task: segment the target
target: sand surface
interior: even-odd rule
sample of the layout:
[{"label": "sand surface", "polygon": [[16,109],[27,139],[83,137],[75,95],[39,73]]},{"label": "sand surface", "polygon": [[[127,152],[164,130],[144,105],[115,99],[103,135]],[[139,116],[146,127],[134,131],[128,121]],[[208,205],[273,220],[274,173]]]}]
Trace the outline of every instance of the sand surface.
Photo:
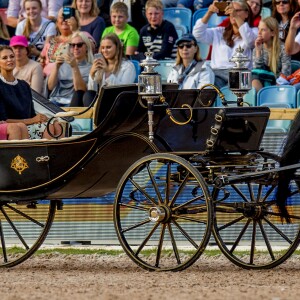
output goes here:
[{"label": "sand surface", "polygon": [[117,256],[108,256],[96,254],[90,255],[63,255],[54,252],[46,255],[36,255],[14,268],[0,269],[0,300],[41,299],[53,300],[58,299],[112,299],[132,300],[139,299],[212,299],[216,300],[237,299],[250,300],[268,299],[272,300],[293,299],[299,298],[300,292],[300,256],[295,255],[275,269],[269,270],[244,270],[230,263],[223,255],[212,257],[203,256],[192,266],[181,272],[147,272],[136,265],[124,254]]}]

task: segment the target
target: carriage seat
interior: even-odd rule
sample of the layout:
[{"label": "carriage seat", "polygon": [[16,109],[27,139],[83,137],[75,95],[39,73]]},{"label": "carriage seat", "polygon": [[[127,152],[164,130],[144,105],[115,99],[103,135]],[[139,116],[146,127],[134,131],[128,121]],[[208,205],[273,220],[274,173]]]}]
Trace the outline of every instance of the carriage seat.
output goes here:
[{"label": "carriage seat", "polygon": [[[33,90],[31,90],[34,104],[35,112],[44,114],[49,118],[53,117],[56,113],[63,112],[64,112],[64,110],[50,101],[40,94]],[[71,128],[69,124],[75,119],[72,117],[62,117],[61,119],[61,123],[63,127],[65,136],[71,136]]]}]

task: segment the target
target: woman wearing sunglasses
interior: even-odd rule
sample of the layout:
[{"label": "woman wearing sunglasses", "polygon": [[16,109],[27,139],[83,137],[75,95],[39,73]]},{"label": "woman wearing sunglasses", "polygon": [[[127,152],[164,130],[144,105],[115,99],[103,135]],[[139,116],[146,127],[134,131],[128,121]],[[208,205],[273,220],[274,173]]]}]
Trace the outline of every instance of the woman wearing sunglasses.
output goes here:
[{"label": "woman wearing sunglasses", "polygon": [[225,8],[225,14],[230,16],[230,23],[225,27],[208,28],[208,22],[212,15],[219,12],[219,8],[215,5],[216,1],[210,5],[207,12],[203,17],[197,21],[193,29],[193,33],[197,40],[203,43],[212,44],[211,66],[215,74],[215,85],[220,88],[228,84],[229,70],[235,65],[230,60],[234,54],[236,49],[240,47],[244,49],[244,53],[249,59],[249,63],[245,66],[251,68],[252,55],[252,51],[258,31],[258,29],[250,27],[252,16],[252,12],[248,4],[244,1],[233,1]]},{"label": "woman wearing sunglasses", "polygon": [[272,13],[272,17],[273,17],[278,21],[279,25],[279,37],[282,42],[285,42],[289,29],[291,19],[295,13],[298,9],[298,5],[297,1],[293,0],[272,0],[272,6],[273,8]]},{"label": "woman wearing sunglasses", "polygon": [[127,60],[124,54],[123,46],[118,36],[114,33],[109,33],[103,37],[100,44],[98,57],[94,59],[93,65],[90,70],[90,74],[88,82],[88,89],[85,93],[75,92],[72,101],[71,106],[89,106],[96,94],[102,86],[110,86],[115,85],[130,84],[134,83],[136,75],[135,67],[131,61]]},{"label": "woman wearing sunglasses", "polygon": [[179,89],[196,89],[200,88],[205,84],[214,84],[214,74],[209,65],[201,59],[200,55],[200,51],[195,38],[192,34],[185,34],[176,42],[177,48],[176,64],[171,71],[168,77],[167,81],[171,83],[179,83]]},{"label": "woman wearing sunglasses", "polygon": [[92,44],[86,32],[75,32],[70,39],[69,48],[70,49],[69,53],[58,56],[56,58],[55,66],[50,74],[47,78],[47,86],[50,93],[49,100],[60,106],[70,106],[71,100],[75,91],[86,91],[89,74],[93,59]]}]

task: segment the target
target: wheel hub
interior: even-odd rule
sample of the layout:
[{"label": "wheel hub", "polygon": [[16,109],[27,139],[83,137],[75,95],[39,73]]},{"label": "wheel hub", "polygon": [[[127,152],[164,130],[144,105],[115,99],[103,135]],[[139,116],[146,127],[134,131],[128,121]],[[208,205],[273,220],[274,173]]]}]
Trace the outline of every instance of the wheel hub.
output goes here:
[{"label": "wheel hub", "polygon": [[263,212],[262,207],[259,205],[247,205],[245,202],[242,209],[242,211],[243,215],[248,218],[255,219],[260,219],[264,215]]},{"label": "wheel hub", "polygon": [[158,207],[154,207],[150,208],[149,213],[149,217],[150,221],[154,222],[158,222],[167,223],[171,218],[172,214],[170,209],[166,206],[156,206]]},{"label": "wheel hub", "polygon": [[160,207],[151,207],[149,211],[149,217],[150,221],[155,222],[160,222],[164,220],[166,215],[166,213],[164,209]]}]

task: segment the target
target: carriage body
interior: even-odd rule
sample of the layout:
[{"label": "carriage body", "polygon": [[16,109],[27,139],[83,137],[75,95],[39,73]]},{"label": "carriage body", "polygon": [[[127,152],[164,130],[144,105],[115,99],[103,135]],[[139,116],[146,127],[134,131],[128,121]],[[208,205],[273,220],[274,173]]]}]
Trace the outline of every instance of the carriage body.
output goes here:
[{"label": "carriage body", "polygon": [[[270,188],[263,193],[273,198],[277,182],[266,175],[251,178],[252,174],[268,169],[272,171],[278,165],[275,156],[261,153],[260,145],[270,113],[267,107],[211,107],[217,94],[211,90],[178,90],[172,85],[164,86],[163,93],[173,117],[184,125],[175,124],[170,118],[163,103],[157,102],[154,109],[154,142],[148,139],[148,126],[147,109],[141,107],[136,85],[104,88],[95,107],[95,129],[86,135],[46,141],[6,141],[0,143],[0,153],[2,160],[0,167],[0,200],[2,216],[0,230],[3,266],[13,266],[29,258],[41,245],[50,229],[56,209],[61,209],[61,199],[97,197],[116,191],[114,210],[114,222],[120,242],[127,254],[140,266],[149,270],[181,270],[191,265],[200,257],[208,243],[212,231],[222,252],[237,265],[248,268],[270,268],[284,261],[297,248],[299,231],[294,228],[290,238],[288,229],[278,226],[280,214],[273,210],[274,199],[268,200],[262,196],[263,185]],[[25,247],[26,252],[19,257],[10,258],[5,245],[5,228],[2,223],[7,223]],[[265,221],[288,245],[284,254],[275,255],[263,226]],[[17,227],[20,216],[38,225],[37,238],[30,246],[23,237],[22,229]],[[254,262],[255,238],[258,227],[271,260],[264,264]],[[235,251],[245,232],[249,230],[251,224],[252,236],[249,258],[246,262]],[[50,210],[42,223],[27,213],[28,209],[36,210],[45,200]],[[223,236],[223,230],[238,224],[233,247],[228,247],[227,235]],[[156,249],[155,261],[145,257],[142,252],[148,244]],[[163,248],[172,253],[173,259],[167,259],[166,266],[163,262]],[[185,246],[181,247],[183,239],[191,246],[191,255],[186,255]],[[236,180],[217,182],[222,176],[237,176]],[[238,195],[239,200],[232,200],[228,186]],[[245,193],[239,190],[238,184],[246,185],[248,189]],[[181,108],[182,104],[189,104],[193,110]],[[131,221],[132,212],[138,221]],[[191,111],[192,119],[186,122]],[[250,175],[238,178],[245,173]],[[258,194],[254,196],[254,188]],[[13,212],[12,218],[8,212]],[[141,230],[145,233],[135,232]]]}]

